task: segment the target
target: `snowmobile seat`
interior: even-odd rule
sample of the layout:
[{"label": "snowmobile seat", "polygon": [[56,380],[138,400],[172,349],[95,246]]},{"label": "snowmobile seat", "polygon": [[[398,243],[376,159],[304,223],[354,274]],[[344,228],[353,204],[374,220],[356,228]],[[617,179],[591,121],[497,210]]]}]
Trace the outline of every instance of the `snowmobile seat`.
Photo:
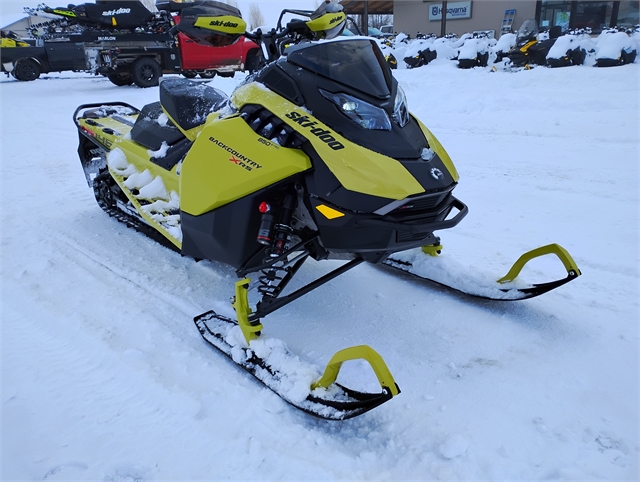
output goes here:
[{"label": "snowmobile seat", "polygon": [[155,102],[144,107],[139,114],[130,132],[132,140],[150,150],[157,151],[161,149],[163,141],[170,146],[181,140],[185,137],[183,133],[165,115],[159,102]]},{"label": "snowmobile seat", "polygon": [[212,87],[186,79],[176,78],[164,79],[160,84],[160,103],[169,116],[179,127],[183,131],[187,131],[204,123],[209,114],[222,108],[228,101],[226,94]]},{"label": "snowmobile seat", "polygon": [[137,27],[142,27],[152,20],[154,13],[149,10],[140,0],[136,1],[128,0],[97,0],[95,4],[91,3],[87,3],[80,5],[74,7],[73,11],[79,13],[83,13],[82,19],[84,23],[93,23],[104,27],[126,29],[133,29]]},{"label": "snowmobile seat", "polygon": [[560,26],[554,26],[550,28],[549,33],[549,39],[555,39],[559,38],[562,34],[562,27]]}]

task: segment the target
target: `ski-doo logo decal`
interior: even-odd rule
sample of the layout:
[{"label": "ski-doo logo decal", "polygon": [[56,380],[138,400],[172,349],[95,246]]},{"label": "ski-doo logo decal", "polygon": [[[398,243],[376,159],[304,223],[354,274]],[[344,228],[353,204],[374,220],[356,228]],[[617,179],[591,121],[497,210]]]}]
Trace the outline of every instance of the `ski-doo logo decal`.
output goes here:
[{"label": "ski-doo logo decal", "polygon": [[228,146],[219,140],[211,136],[209,140],[222,149],[230,153],[233,156],[228,160],[248,171],[256,170],[262,168],[262,166],[256,162],[253,161],[232,148]]},{"label": "ski-doo logo decal", "polygon": [[329,24],[332,24],[336,22],[341,21],[343,17],[342,16],[338,16],[333,18],[329,21]]},{"label": "ski-doo logo decal", "polygon": [[98,37],[98,40],[101,41],[115,41],[116,39],[116,37]]},{"label": "ski-doo logo decal", "polygon": [[339,150],[344,148],[345,146],[334,138],[331,131],[317,127],[313,127],[319,123],[311,120],[308,116],[294,111],[284,115],[303,127],[311,129],[308,131],[317,137],[328,145],[332,150]]},{"label": "ski-doo logo decal", "polygon": [[440,169],[434,167],[430,170],[431,176],[435,179],[440,181],[444,180],[444,176],[445,177],[443,173]]},{"label": "ski-doo logo decal", "polygon": [[106,11],[102,12],[102,16],[112,16],[122,14],[127,14],[131,12],[131,9],[127,8],[118,8],[120,9]]},{"label": "ski-doo logo decal", "polygon": [[230,21],[224,22],[220,20],[212,20],[209,24],[210,26],[214,26],[225,27],[234,28],[238,27],[238,23],[228,22]]}]

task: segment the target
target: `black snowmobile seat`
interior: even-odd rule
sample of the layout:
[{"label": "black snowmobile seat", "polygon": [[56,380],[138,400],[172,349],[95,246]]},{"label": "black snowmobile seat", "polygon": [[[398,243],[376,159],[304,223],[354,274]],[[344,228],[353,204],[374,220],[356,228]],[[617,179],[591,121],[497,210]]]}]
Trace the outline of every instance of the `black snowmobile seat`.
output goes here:
[{"label": "black snowmobile seat", "polygon": [[132,140],[150,150],[157,151],[162,147],[162,143],[165,142],[170,146],[184,138],[183,134],[166,116],[162,117],[164,113],[159,101],[148,105],[142,109],[133,126],[130,134]]},{"label": "black snowmobile seat", "polygon": [[145,25],[153,18],[154,14],[139,0],[97,0],[95,4],[91,3],[87,3],[74,7],[74,12],[81,12],[86,15],[85,22],[90,22],[105,26],[114,27],[125,29],[131,29]]},{"label": "black snowmobile seat", "polygon": [[164,79],[160,84],[160,103],[170,117],[183,131],[187,131],[204,123],[209,114],[222,108],[228,101],[226,94],[212,87],[186,79],[176,78]]}]

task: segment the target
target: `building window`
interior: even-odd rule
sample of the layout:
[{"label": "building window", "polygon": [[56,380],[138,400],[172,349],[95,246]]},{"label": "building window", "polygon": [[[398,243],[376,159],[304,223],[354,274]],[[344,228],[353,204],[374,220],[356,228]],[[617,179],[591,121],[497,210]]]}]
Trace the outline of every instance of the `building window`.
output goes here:
[{"label": "building window", "polygon": [[569,28],[571,9],[571,1],[563,1],[543,0],[542,2],[540,13],[540,27],[545,29],[560,25],[564,30]]},{"label": "building window", "polygon": [[640,8],[640,1],[620,1],[619,11],[618,12],[617,25],[621,27],[632,27],[640,23],[640,18],[639,14]]},{"label": "building window", "polygon": [[603,29],[614,26],[630,27],[640,23],[638,15],[640,1],[573,1],[543,0],[538,2],[539,22],[539,27],[543,29],[549,29],[556,26],[560,27],[564,30],[580,28],[590,28],[593,33],[600,33]]},{"label": "building window", "polygon": [[575,2],[577,3],[574,16],[571,23],[571,28],[591,28],[594,33],[599,32],[611,25],[611,16],[614,2]]}]

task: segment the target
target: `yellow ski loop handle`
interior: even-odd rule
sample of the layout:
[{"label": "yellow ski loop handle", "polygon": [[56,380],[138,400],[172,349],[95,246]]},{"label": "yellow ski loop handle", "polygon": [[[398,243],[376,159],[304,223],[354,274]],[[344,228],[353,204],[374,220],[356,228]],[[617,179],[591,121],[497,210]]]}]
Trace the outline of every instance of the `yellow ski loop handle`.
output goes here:
[{"label": "yellow ski loop handle", "polygon": [[312,390],[320,387],[327,388],[336,381],[338,375],[343,363],[351,360],[362,359],[368,362],[372,368],[382,388],[390,393],[392,397],[398,395],[400,391],[391,373],[383,359],[377,352],[367,345],[360,345],[347,348],[339,351],[335,353],[327,365],[323,374],[318,380],[311,385]]},{"label": "yellow ski loop handle", "polygon": [[[336,381],[342,365],[345,361],[360,359],[366,360],[372,368],[382,388],[393,397],[399,394],[400,390],[382,357],[370,347],[365,345],[360,345],[341,350],[334,354],[327,366],[321,378],[311,385],[312,390],[320,387],[327,388]],[[235,282],[235,295],[232,305],[236,312],[238,324],[248,344],[259,337],[263,327],[262,323],[252,324],[248,318],[252,311],[249,305],[248,296],[248,290],[250,282],[249,277]]]},{"label": "yellow ski loop handle", "polygon": [[549,254],[554,254],[558,257],[565,267],[569,276],[572,277],[576,277],[582,275],[571,255],[563,248],[559,245],[554,243],[531,250],[521,255],[519,259],[514,264],[506,275],[498,280],[496,281],[499,283],[504,283],[512,281],[516,278],[527,263],[533,259]]}]

